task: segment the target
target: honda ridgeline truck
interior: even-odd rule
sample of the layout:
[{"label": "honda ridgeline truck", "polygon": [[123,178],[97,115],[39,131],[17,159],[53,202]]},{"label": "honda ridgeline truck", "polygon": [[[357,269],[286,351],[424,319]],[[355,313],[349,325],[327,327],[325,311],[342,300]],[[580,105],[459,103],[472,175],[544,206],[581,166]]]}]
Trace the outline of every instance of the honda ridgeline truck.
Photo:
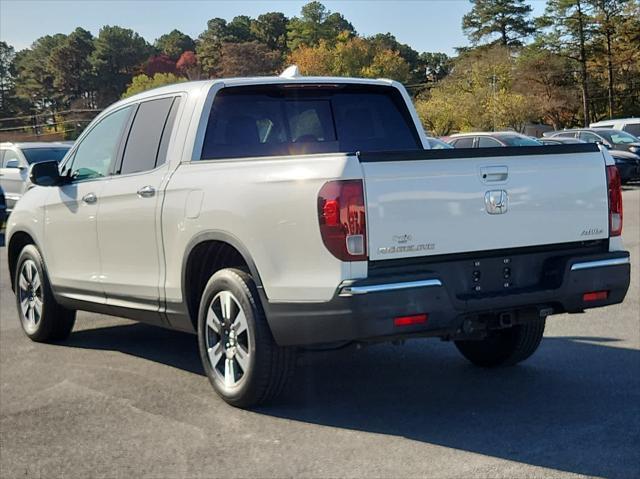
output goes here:
[{"label": "honda ridgeline truck", "polygon": [[216,392],[233,406],[248,407],[278,395],[293,369],[296,347],[436,337],[451,340],[467,359],[482,367],[512,365],[529,357],[540,345],[547,316],[621,303],[630,281],[630,261],[621,239],[623,213],[619,175],[609,154],[593,144],[472,149],[431,150],[407,91],[397,81],[299,76],[292,67],[279,77],[241,78],[182,83],[145,92],[111,105],[92,122],[62,161],[32,164],[29,175],[35,186],[18,202],[9,220],[7,235],[8,262],[20,320],[27,336],[36,341],[62,340],[70,334],[77,310],[105,313],[196,334],[204,369]]}]

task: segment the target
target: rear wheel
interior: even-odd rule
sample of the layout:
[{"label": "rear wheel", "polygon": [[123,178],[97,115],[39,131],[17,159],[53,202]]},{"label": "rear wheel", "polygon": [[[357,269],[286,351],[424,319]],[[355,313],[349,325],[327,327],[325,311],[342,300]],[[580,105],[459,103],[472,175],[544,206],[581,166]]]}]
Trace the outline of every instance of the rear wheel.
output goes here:
[{"label": "rear wheel", "polygon": [[464,340],[454,341],[458,349],[469,361],[478,366],[489,367],[511,366],[528,358],[536,351],[540,344],[544,333],[545,325],[545,319],[536,319],[529,322],[504,329],[490,331],[488,336],[481,340]]},{"label": "rear wheel", "polygon": [[41,256],[37,248],[33,245],[26,245],[21,252],[18,259],[14,282],[18,313],[24,333],[32,340],[42,342],[62,340],[67,338],[71,332],[75,322],[75,312],[59,305],[54,298]]},{"label": "rear wheel", "polygon": [[276,397],[282,390],[294,367],[294,351],[290,348],[279,347],[274,340],[266,320],[252,276],[238,269],[224,269],[214,274],[205,287],[201,301],[198,322],[198,336],[201,359],[206,373],[215,391],[229,404],[239,407],[250,407]]}]

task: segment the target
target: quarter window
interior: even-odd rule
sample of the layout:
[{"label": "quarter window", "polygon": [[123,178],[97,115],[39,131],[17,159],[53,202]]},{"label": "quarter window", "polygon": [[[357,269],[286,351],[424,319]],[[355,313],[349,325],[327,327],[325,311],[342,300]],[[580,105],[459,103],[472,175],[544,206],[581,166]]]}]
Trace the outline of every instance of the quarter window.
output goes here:
[{"label": "quarter window", "polygon": [[71,175],[75,180],[83,180],[100,178],[108,175],[117,154],[123,132],[128,121],[132,107],[126,107],[109,115],[96,124],[82,141],[76,151],[70,167]]},{"label": "quarter window", "polygon": [[[165,157],[159,158],[160,143],[174,99],[172,97],[142,102],[138,108],[127,141],[121,166],[118,173],[127,174],[151,170],[165,161]],[[168,129],[170,133],[171,124]]]}]

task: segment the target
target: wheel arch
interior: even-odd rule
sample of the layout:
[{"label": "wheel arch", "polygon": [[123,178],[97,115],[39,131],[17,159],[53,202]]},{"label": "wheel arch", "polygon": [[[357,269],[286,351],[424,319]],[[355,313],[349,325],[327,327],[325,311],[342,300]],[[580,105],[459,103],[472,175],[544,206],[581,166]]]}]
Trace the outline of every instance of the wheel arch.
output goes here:
[{"label": "wheel arch", "polygon": [[15,291],[15,287],[14,282],[18,258],[25,245],[32,244],[37,247],[39,251],[41,251],[32,234],[25,230],[12,231],[12,233],[7,244],[7,253],[9,274],[12,290]]},{"label": "wheel arch", "polygon": [[[267,300],[258,269],[248,249],[238,238],[228,232],[212,230],[199,233],[190,240],[186,248],[182,263],[181,280],[182,297],[188,314],[195,329],[197,330],[197,320],[199,304],[203,289],[211,275],[222,268],[237,267],[247,270],[251,275],[257,287],[262,303]],[[203,255],[203,260],[200,264],[195,260]]]}]

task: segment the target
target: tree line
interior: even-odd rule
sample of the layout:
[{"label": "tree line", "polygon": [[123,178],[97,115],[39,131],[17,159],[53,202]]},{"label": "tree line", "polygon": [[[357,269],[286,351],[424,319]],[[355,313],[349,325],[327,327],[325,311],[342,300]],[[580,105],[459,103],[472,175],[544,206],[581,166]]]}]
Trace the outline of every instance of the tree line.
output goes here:
[{"label": "tree line", "polygon": [[303,6],[298,17],[287,18],[282,12],[269,12],[254,18],[242,15],[229,20],[212,18],[197,39],[175,29],[150,43],[131,29],[115,26],[103,26],[96,36],[80,27],[69,34],[46,35],[36,40],[29,48],[16,52],[11,45],[0,41],[0,130],[18,130],[26,124],[68,132],[67,137],[75,137],[96,111],[118,99],[162,84],[205,78],[276,74],[289,64],[297,64],[303,74],[393,78],[404,83],[414,97],[421,118],[431,133],[441,135],[460,130],[513,128],[520,129],[527,123],[545,123],[557,128],[587,123],[604,117],[640,114],[640,0],[548,0],[544,16],[533,19],[531,7],[522,0],[470,0],[474,7],[462,20],[462,27],[473,46],[458,49],[455,58],[439,52],[419,52],[387,33],[363,37],[341,13],[331,11],[315,0]]}]

